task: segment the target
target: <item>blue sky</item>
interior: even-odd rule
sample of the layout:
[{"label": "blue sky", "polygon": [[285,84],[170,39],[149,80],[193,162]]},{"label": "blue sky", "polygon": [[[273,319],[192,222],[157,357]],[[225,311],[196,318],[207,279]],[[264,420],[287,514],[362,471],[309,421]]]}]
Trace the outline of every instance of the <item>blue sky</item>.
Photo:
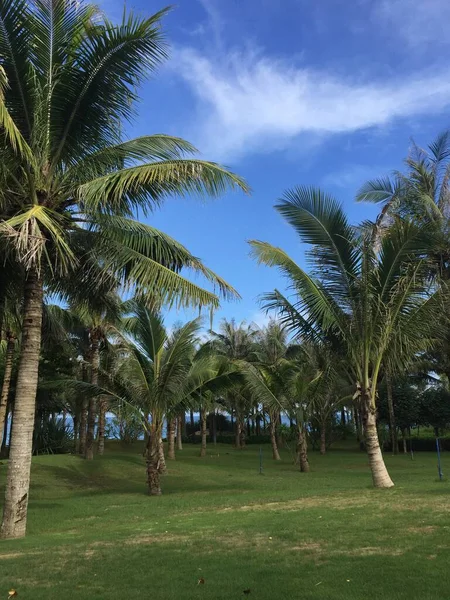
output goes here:
[{"label": "blue sky", "polygon": [[[284,285],[275,270],[257,266],[249,256],[248,239],[260,239],[281,246],[303,264],[303,248],[272,207],[285,189],[298,184],[317,185],[331,192],[343,203],[353,223],[374,215],[373,207],[354,203],[355,190],[366,180],[400,167],[412,137],[424,146],[450,124],[450,70],[446,56],[450,47],[450,2],[446,0],[207,0],[178,0],[178,4],[163,22],[171,47],[171,60],[142,88],[137,120],[129,130],[129,135],[162,132],[183,136],[199,148],[206,159],[222,162],[246,178],[253,190],[251,197],[236,193],[210,203],[174,198],[150,218],[152,223],[185,244],[189,250],[239,290],[242,301],[223,305],[214,322],[224,316],[264,323],[257,301],[259,294]],[[146,16],[160,9],[165,4],[146,0],[127,0],[126,7]],[[118,18],[123,10],[123,1],[103,0],[102,5],[111,18]],[[170,315],[170,319],[184,319],[188,314]]]}]

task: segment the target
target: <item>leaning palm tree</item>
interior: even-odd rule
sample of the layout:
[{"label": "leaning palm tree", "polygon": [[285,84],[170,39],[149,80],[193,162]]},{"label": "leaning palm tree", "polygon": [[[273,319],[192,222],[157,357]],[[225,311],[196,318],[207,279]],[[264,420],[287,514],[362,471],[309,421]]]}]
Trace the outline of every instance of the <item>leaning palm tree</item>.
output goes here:
[{"label": "leaning palm tree", "polygon": [[287,192],[276,208],[298,234],[301,241],[313,247],[308,253],[310,272],[301,267],[281,249],[260,241],[251,241],[252,253],[260,263],[277,267],[287,278],[294,298],[288,297],[277,290],[265,296],[266,309],[277,309],[280,319],[297,338],[303,340],[322,340],[345,354],[345,367],[355,386],[355,399],[359,402],[363,418],[366,444],[374,486],[379,487],[391,487],[393,483],[386,468],[380,448],[376,426],[377,389],[380,370],[384,363],[395,364],[399,369],[414,356],[431,345],[442,310],[441,293],[430,280],[426,262],[423,257],[429,243],[429,237],[423,230],[408,222],[395,223],[382,238],[378,253],[374,249],[371,235],[362,236],[349,224],[341,206],[332,198],[315,189],[298,187]]},{"label": "leaning palm tree", "polygon": [[[15,413],[1,535],[5,537],[20,537],[25,534],[29,488],[34,407],[38,374],[44,282],[74,278],[82,263],[100,261],[105,272],[116,271],[127,286],[140,283],[140,290],[160,301],[177,302],[182,305],[217,305],[219,297],[191,283],[177,272],[184,266],[202,272],[225,296],[233,293],[229,286],[205,267],[184,248],[160,232],[133,220],[138,211],[149,213],[171,194],[198,194],[215,197],[230,188],[247,189],[242,180],[214,163],[193,159],[194,148],[184,140],[164,135],[145,136],[131,140],[122,139],[122,120],[132,118],[137,87],[147,73],[154,71],[168,54],[160,23],[166,9],[148,18],[138,18],[130,13],[118,24],[112,23],[91,4],[61,0],[11,0],[0,4],[0,133],[2,140],[0,155],[0,193],[1,237],[27,273],[24,291],[24,327],[16,390]],[[84,275],[94,287],[92,273],[88,268]]]}]

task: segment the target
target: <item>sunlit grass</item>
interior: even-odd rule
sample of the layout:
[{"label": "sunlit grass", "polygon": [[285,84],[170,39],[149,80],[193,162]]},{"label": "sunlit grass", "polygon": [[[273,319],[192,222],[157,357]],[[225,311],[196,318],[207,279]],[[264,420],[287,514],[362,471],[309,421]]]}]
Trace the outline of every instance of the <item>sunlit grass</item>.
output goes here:
[{"label": "sunlit grass", "polygon": [[[286,449],[281,463],[273,464],[268,446],[264,448],[263,475],[259,474],[258,447],[251,446],[240,452],[229,446],[210,447],[204,460],[198,457],[199,447],[187,446],[169,466],[169,473],[163,480],[164,495],[158,498],[146,496],[145,470],[139,446],[127,449],[111,443],[105,456],[88,463],[75,456],[49,456],[34,459],[28,538],[0,543],[0,598],[14,587],[22,597],[36,600],[52,598],[102,598],[114,600],[132,598],[181,599],[224,599],[244,597],[243,591],[250,589],[251,598],[269,600],[281,598],[322,599],[440,599],[448,596],[450,577],[448,562],[450,547],[450,483],[438,481],[434,454],[416,454],[414,462],[409,456],[385,457],[397,487],[391,490],[372,490],[365,455],[355,450],[334,450],[327,456],[311,455],[312,473],[298,473]],[[443,467],[450,470],[450,459],[443,455]],[[0,470],[3,482],[6,469],[5,460]]]}]

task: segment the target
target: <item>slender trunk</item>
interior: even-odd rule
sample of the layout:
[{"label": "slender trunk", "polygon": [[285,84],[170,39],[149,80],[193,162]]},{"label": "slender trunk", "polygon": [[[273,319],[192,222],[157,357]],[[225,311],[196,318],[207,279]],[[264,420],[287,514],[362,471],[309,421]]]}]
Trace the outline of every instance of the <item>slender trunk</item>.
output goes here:
[{"label": "slender trunk", "polygon": [[62,424],[63,428],[66,428],[67,416],[67,411],[65,408],[62,412]]},{"label": "slender trunk", "polygon": [[320,454],[325,456],[326,452],[326,425],[327,425],[326,421],[322,421],[320,427]]},{"label": "slender trunk", "polygon": [[[88,460],[93,460],[94,456],[94,449],[95,433],[96,419],[97,401],[96,397],[90,397],[88,407],[87,428],[86,439],[85,458]],[[98,378],[100,358],[99,347],[99,343],[94,331],[94,334],[91,341],[91,350],[92,354],[91,359],[91,384],[97,386],[98,384]]]},{"label": "slender trunk", "polygon": [[236,421],[235,426],[236,424],[235,435],[235,447],[238,449],[242,448],[241,447],[241,420],[239,415],[237,412],[236,417]]},{"label": "slender trunk", "polygon": [[205,458],[206,454],[207,434],[207,420],[206,411],[202,409],[201,414],[201,447],[200,456]]},{"label": "slender trunk", "polygon": [[30,480],[30,474],[36,401],[36,397],[41,339],[43,304],[43,283],[40,274],[34,269],[29,272],[24,291],[24,307],[21,351],[19,363],[13,417],[13,426],[10,446],[7,479],[1,535],[2,538],[15,538],[24,537],[26,530],[27,514]]},{"label": "slender trunk", "polygon": [[246,434],[245,419],[242,417],[240,425],[240,447],[241,449],[245,448],[246,444]]},{"label": "slender trunk", "polygon": [[79,418],[77,414],[74,414],[73,419],[73,436],[75,448],[75,453],[78,454],[79,452]]},{"label": "slender trunk", "polygon": [[184,428],[183,417],[181,414],[177,419],[177,433],[176,438],[177,446],[177,450],[181,450],[183,449],[182,440],[183,430]]},{"label": "slender trunk", "polygon": [[3,434],[7,410],[7,405],[9,396],[13,363],[15,346],[15,337],[9,332],[7,332],[7,343],[4,374],[0,398],[0,447],[3,441]]},{"label": "slender trunk", "polygon": [[193,434],[195,433],[195,429],[194,414],[192,409],[190,409],[190,420],[191,434]]},{"label": "slender trunk", "polygon": [[355,415],[356,435],[357,441],[359,445],[360,450],[365,450],[364,437],[362,417],[361,410],[357,408],[355,408]]},{"label": "slender trunk", "polygon": [[374,408],[371,403],[370,392],[367,391],[362,398],[362,417],[364,428],[366,449],[368,454],[370,468],[372,473],[373,485],[378,488],[391,488],[394,484],[390,477],[385,465],[378,438],[376,423],[376,413]]},{"label": "slender trunk", "polygon": [[271,414],[270,425],[270,435],[271,443],[272,447],[273,459],[277,461],[281,460],[280,454],[279,453],[277,441],[276,436],[276,424],[275,415]]},{"label": "slender trunk", "polygon": [[398,454],[398,447],[397,430],[396,426],[393,399],[393,392],[392,381],[389,373],[387,371],[386,375],[387,397],[388,404],[389,418],[389,428],[391,441],[391,445],[393,454]]},{"label": "slender trunk", "polygon": [[300,472],[309,472],[310,468],[307,453],[307,443],[303,428],[303,424],[298,420],[297,429],[297,461],[300,467]]},{"label": "slender trunk", "polygon": [[272,417],[274,417],[276,422],[275,433],[277,445],[280,448],[283,444],[280,433],[281,431],[281,414],[278,410]]},{"label": "slender trunk", "polygon": [[79,435],[79,453],[84,456],[86,451],[86,446],[87,424],[87,418],[88,400],[85,398],[83,398],[82,403],[80,416]]},{"label": "slender trunk", "polygon": [[171,418],[173,419],[168,419],[168,424],[167,422],[168,428],[167,432],[168,446],[168,452],[167,457],[171,460],[175,460],[175,444],[176,422],[176,418]]},{"label": "slender trunk", "polygon": [[247,437],[250,437],[251,435],[251,428],[250,419],[247,419]]},{"label": "slender trunk", "polygon": [[10,414],[11,410],[10,403],[10,401],[7,406],[6,411],[4,426],[2,432],[3,439],[2,442],[0,449],[0,456],[2,457],[6,456],[6,449],[7,441],[9,441],[8,431],[8,427],[9,425],[8,421],[11,421]]},{"label": "slender trunk", "polygon": [[344,427],[346,424],[346,416],[345,409],[343,406],[341,409],[341,423]]},{"label": "slender trunk", "polygon": [[146,457],[147,482],[149,490],[149,495],[158,496],[162,493],[160,484],[161,462],[161,427],[153,421],[150,436],[147,444]]},{"label": "slender trunk", "polygon": [[98,429],[98,454],[103,456],[105,445],[105,431],[106,419],[107,401],[102,395],[99,399],[99,406]]},{"label": "slender trunk", "polygon": [[403,453],[406,454],[407,454],[407,446],[406,433],[406,429],[403,429],[402,431],[402,435]]},{"label": "slender trunk", "polygon": [[165,458],[163,440],[162,442],[162,438],[160,435],[159,442],[159,470],[160,474],[166,474],[167,472],[167,468]]},{"label": "slender trunk", "polygon": [[215,447],[217,444],[217,426],[216,409],[214,409],[212,416],[212,440]]}]

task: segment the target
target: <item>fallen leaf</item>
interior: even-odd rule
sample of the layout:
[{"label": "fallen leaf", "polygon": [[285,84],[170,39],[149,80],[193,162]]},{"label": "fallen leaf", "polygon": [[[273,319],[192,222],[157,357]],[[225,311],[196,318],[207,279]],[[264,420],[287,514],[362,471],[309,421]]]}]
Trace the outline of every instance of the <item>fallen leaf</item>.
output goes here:
[{"label": "fallen leaf", "polygon": [[314,585],[316,586],[323,584],[321,583],[323,582],[319,582]]},{"label": "fallen leaf", "polygon": [[205,579],[203,577],[198,580],[198,585],[203,584],[205,583]]}]

